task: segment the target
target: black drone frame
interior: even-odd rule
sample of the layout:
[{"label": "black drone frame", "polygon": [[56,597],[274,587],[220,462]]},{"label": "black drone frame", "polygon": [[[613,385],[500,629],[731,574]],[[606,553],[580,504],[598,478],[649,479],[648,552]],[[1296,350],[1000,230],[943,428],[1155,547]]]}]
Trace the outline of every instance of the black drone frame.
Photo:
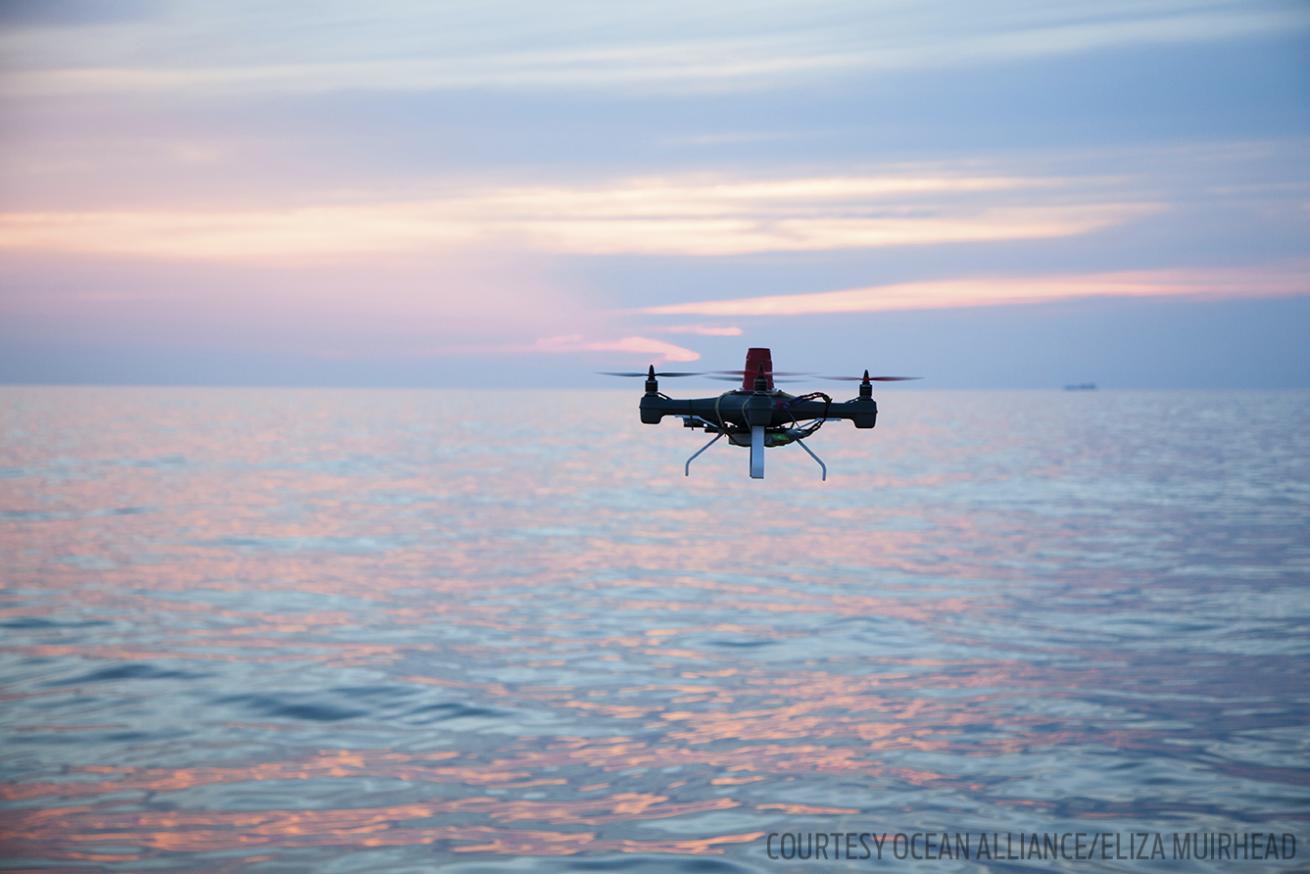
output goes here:
[{"label": "black drone frame", "polygon": [[673,399],[660,391],[655,371],[652,365],[646,376],[645,393],[640,402],[640,420],[646,424],[659,424],[664,416],[681,416],[685,427],[716,435],[685,462],[684,475],[689,476],[691,462],[726,435],[732,444],[750,448],[750,476],[757,479],[764,478],[764,450],[793,443],[800,445],[820,466],[822,479],[826,481],[826,464],[803,442],[827,421],[850,420],[859,429],[875,428],[878,410],[872,395],[872,385],[867,370],[859,386],[859,397],[845,402],[835,402],[822,391],[796,396],[772,388],[763,370],[755,377],[753,391],[733,390],[711,398]]}]

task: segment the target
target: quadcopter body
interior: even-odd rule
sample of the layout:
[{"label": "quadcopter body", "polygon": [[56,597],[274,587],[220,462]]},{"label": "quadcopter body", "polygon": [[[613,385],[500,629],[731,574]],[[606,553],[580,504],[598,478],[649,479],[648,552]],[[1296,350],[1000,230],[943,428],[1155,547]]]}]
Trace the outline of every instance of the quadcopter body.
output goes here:
[{"label": "quadcopter body", "polygon": [[[859,397],[839,403],[823,392],[792,395],[775,387],[775,377],[789,375],[773,371],[770,348],[750,348],[747,353],[745,369],[738,371],[723,371],[716,378],[735,379],[734,373],[741,376],[741,387],[713,397],[684,399],[671,398],[659,390],[659,376],[694,376],[702,373],[657,373],[652,365],[646,374],[645,392],[640,402],[640,417],[643,424],[659,424],[665,416],[680,416],[686,428],[699,429],[715,436],[687,460],[684,470],[688,476],[692,461],[721,438],[727,436],[731,444],[750,448],[750,476],[757,479],[764,478],[764,450],[794,444],[800,445],[819,465],[826,481],[826,466],[804,442],[827,421],[850,420],[857,429],[872,429],[876,425],[878,409],[872,394],[872,382],[911,379],[916,377],[870,377],[866,369],[862,377],[829,377],[825,378],[859,381]],[[622,373],[613,375],[635,376],[644,375]]]}]

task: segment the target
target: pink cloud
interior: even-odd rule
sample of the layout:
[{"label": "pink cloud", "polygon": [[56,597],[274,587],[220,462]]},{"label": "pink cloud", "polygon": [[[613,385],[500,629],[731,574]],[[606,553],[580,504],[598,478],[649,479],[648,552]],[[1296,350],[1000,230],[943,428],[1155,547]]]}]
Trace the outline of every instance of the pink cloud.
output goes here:
[{"label": "pink cloud", "polygon": [[1068,179],[930,173],[904,168],[886,175],[743,180],[719,175],[619,180],[596,186],[548,186],[463,189],[443,197],[354,202],[324,195],[316,203],[234,205],[166,203],[153,208],[45,208],[0,212],[0,250],[242,262],[338,260],[351,257],[455,252],[489,245],[560,254],[650,254],[710,256],[1046,239],[1088,234],[1162,211],[1163,204],[1137,201],[1112,202]]},{"label": "pink cloud", "polygon": [[933,281],[921,281],[820,292],[715,300],[649,307],[640,312],[656,315],[749,316],[811,315],[1034,303],[1084,297],[1191,296],[1196,297],[1267,297],[1310,292],[1310,272],[1303,263],[1266,268],[1191,270],[1162,270],[1008,277],[978,277]]},{"label": "pink cloud", "polygon": [[703,336],[741,336],[743,332],[741,328],[734,326],[724,326],[701,324],[679,325],[669,326],[658,329],[661,333],[678,334],[689,334]]},{"label": "pink cloud", "polygon": [[654,356],[654,363],[675,362],[685,363],[698,360],[701,356],[697,352],[665,341],[637,336],[631,336],[613,340],[589,340],[580,335],[565,335],[538,339],[532,347],[532,351],[551,353],[590,352],[606,352]]}]

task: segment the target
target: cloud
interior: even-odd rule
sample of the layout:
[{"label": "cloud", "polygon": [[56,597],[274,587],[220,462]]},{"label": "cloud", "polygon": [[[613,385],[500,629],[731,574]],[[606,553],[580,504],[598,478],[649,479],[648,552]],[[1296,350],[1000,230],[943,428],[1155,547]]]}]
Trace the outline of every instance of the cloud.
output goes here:
[{"label": "cloud", "polygon": [[741,328],[734,326],[725,326],[698,324],[689,324],[663,327],[659,329],[661,333],[678,334],[690,334],[702,336],[740,336],[743,332]]},{"label": "cloud", "polygon": [[[726,4],[712,10],[693,2],[638,9],[608,10],[605,4],[566,4],[542,18],[510,2],[452,15],[428,4],[388,4],[386,14],[362,15],[354,4],[317,4],[313,22],[273,4],[202,6],[142,24],[136,38],[116,47],[94,37],[21,31],[0,45],[17,62],[0,81],[0,90],[11,95],[139,94],[307,94],[351,90],[402,92],[449,90],[715,92],[800,86],[838,77],[969,66],[1127,46],[1211,41],[1306,27],[1306,16],[1297,7],[1106,1],[1090,17],[1083,3],[993,2],[981,16],[974,3],[894,4],[823,3],[763,10],[756,4]],[[75,3],[72,19],[109,4]],[[694,37],[678,24],[695,21]],[[36,10],[39,4],[23,2],[19,9]]]},{"label": "cloud", "polygon": [[630,336],[613,340],[589,340],[577,334],[542,338],[531,347],[531,351],[550,353],[596,352],[620,353],[626,355],[653,356],[653,363],[677,362],[684,363],[699,360],[700,355],[695,351],[663,341],[639,336]]},{"label": "cloud", "polygon": [[1310,293],[1310,265],[1294,264],[1275,268],[1131,271],[1037,276],[979,277],[938,281],[922,281],[821,292],[693,302],[644,308],[640,312],[651,315],[752,316],[795,316],[1034,303],[1074,298],[1172,296],[1221,297],[1263,297]]},{"label": "cloud", "polygon": [[560,254],[646,254],[708,256],[774,252],[796,252],[1067,237],[1100,230],[1163,209],[1160,203],[1108,200],[1095,181],[1076,183],[1059,178],[975,175],[901,167],[876,175],[746,179],[709,174],[678,178],[632,179],[591,186],[539,186],[459,190],[439,199],[384,202],[336,202],[285,208],[25,211],[0,214],[0,249],[243,261],[276,257],[304,258],[439,251],[485,245]]}]

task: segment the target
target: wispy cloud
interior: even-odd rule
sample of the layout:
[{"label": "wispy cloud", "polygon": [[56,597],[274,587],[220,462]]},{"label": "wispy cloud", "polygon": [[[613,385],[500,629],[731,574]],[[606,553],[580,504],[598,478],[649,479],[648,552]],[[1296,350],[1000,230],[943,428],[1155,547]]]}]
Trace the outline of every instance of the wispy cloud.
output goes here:
[{"label": "wispy cloud", "polygon": [[1100,230],[1162,209],[1158,203],[1107,199],[1105,193],[1056,178],[927,173],[910,167],[881,175],[814,177],[753,180],[707,175],[690,178],[630,180],[587,187],[522,187],[467,191],[439,199],[376,203],[332,203],[294,208],[11,212],[0,215],[0,248],[168,258],[254,259],[272,257],[337,257],[359,254],[417,252],[491,244],[562,254],[654,254],[702,256],[811,251],[1065,237]]},{"label": "wispy cloud", "polygon": [[637,355],[652,356],[653,363],[675,362],[684,363],[699,360],[700,354],[692,350],[661,340],[637,336],[631,336],[609,340],[594,340],[576,334],[541,338],[531,347],[531,351],[549,353],[597,352],[617,353],[627,356]]},{"label": "wispy cloud", "polygon": [[[546,23],[513,4],[490,4],[482,15],[451,16],[418,3],[393,16],[362,17],[352,4],[323,4],[312,22],[298,20],[288,29],[287,14],[274,7],[237,8],[200,17],[205,29],[179,15],[161,15],[139,29],[142,37],[114,50],[99,33],[23,32],[0,42],[15,62],[0,83],[0,90],[11,95],[320,93],[333,91],[560,90],[728,91],[798,85],[839,76],[965,66],[1126,46],[1205,41],[1306,26],[1306,16],[1293,5],[1106,1],[1091,18],[1082,3],[997,3],[981,18],[972,4],[825,4],[761,10],[757,4],[728,4],[711,12],[695,3],[613,11],[603,5],[554,10]],[[670,24],[691,19],[699,25],[694,38],[679,34]],[[260,40],[223,40],[253,28],[262,34]],[[210,61],[197,65],[193,53],[199,43]],[[546,50],[522,50],[522,45],[561,44]],[[572,26],[571,40],[561,41],[560,28]]]},{"label": "wispy cloud", "polygon": [[728,317],[794,316],[1033,303],[1074,298],[1105,297],[1184,296],[1209,297],[1274,296],[1310,293],[1310,265],[1300,263],[1273,268],[1133,271],[1036,276],[980,277],[938,281],[923,281],[800,294],[763,296],[694,302],[643,308],[641,312],[651,315],[690,315]]},{"label": "wispy cloud", "polygon": [[700,324],[689,324],[668,326],[658,329],[661,333],[678,334],[688,334],[702,336],[740,336],[743,332],[741,328],[736,326],[727,326]]}]

